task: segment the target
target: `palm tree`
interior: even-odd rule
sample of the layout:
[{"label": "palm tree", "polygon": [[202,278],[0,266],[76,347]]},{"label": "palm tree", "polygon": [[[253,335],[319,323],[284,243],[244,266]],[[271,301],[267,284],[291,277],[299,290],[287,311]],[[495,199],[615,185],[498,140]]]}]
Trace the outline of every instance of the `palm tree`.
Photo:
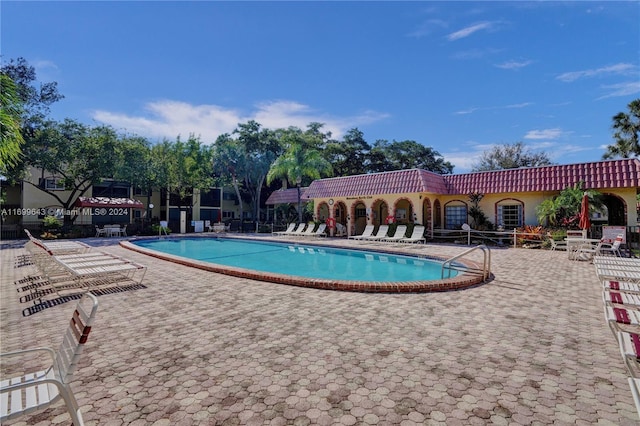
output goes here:
[{"label": "palm tree", "polygon": [[628,103],[629,113],[620,112],[613,117],[613,124],[615,144],[607,147],[607,152],[603,155],[603,159],[620,158],[629,158],[635,156],[640,156],[640,98]]},{"label": "palm tree", "polygon": [[267,184],[271,184],[276,179],[281,178],[286,179],[289,183],[297,185],[298,195],[298,222],[302,222],[302,214],[300,188],[303,178],[318,179],[323,175],[327,176],[332,174],[332,167],[330,163],[322,157],[319,151],[312,149],[305,149],[302,143],[296,138],[290,145],[288,149],[279,157],[275,161],[271,166],[267,175]]}]

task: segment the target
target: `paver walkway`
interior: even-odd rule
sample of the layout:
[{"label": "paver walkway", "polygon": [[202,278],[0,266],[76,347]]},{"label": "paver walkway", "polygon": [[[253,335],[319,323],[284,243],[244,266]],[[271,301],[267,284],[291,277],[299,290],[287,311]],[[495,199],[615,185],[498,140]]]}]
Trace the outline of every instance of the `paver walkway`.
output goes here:
[{"label": "paver walkway", "polygon": [[[87,425],[299,425],[360,424],[411,425],[418,424],[467,425],[592,424],[627,425],[639,424],[615,339],[603,319],[601,289],[590,263],[567,261],[567,253],[509,248],[492,250],[493,282],[457,292],[418,294],[361,294],[301,288],[230,277],[156,260],[111,244],[100,248],[148,266],[145,289],[99,296],[100,309],[73,385]],[[13,267],[14,257],[25,252],[19,248],[0,249],[1,269],[0,295],[1,348],[4,352],[40,344],[57,346],[73,306],[73,301],[23,318],[14,281],[33,270]],[[59,403],[45,412],[6,423],[16,425],[70,424],[63,405]],[[442,256],[458,254],[467,247],[430,244],[424,247],[405,247],[407,251]],[[360,243],[342,240],[344,246]]]}]

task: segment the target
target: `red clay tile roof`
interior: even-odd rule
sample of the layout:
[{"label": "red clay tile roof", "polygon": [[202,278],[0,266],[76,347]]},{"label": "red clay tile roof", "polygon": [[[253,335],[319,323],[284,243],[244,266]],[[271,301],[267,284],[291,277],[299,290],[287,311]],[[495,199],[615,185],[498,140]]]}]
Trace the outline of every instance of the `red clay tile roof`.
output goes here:
[{"label": "red clay tile roof", "polygon": [[418,169],[411,169],[360,175],[350,176],[317,180],[312,183],[305,194],[305,198],[338,197],[356,197],[380,194],[415,193],[419,192],[446,193],[447,189],[442,175]]},{"label": "red clay tile roof", "polygon": [[640,159],[622,159],[608,161],[513,169],[445,176],[449,189],[448,194],[468,194],[472,192],[479,192],[484,194],[499,193],[560,191],[583,180],[585,189],[627,188],[640,186]]},{"label": "red clay tile roof", "polygon": [[315,180],[305,193],[305,198],[354,197],[381,194],[412,193],[423,192],[452,195],[479,192],[483,194],[525,192],[560,191],[583,180],[585,189],[599,189],[640,187],[640,159],[623,159],[607,161],[538,167],[451,175],[440,175],[423,170],[415,169]]},{"label": "red clay tile roof", "polygon": [[[297,188],[289,188],[287,189],[281,189],[273,192],[268,198],[265,203],[267,205],[288,204],[287,203],[297,204],[298,198]],[[305,192],[308,188],[301,188],[301,200],[305,201],[308,199],[304,198]]]}]

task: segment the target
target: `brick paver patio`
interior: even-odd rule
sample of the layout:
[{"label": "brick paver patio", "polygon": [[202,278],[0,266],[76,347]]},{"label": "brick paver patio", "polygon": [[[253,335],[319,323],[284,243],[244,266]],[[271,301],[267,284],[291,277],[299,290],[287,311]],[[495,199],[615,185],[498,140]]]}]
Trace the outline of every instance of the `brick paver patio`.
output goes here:
[{"label": "brick paver patio", "polygon": [[[72,386],[87,425],[319,425],[340,424],[431,425],[638,424],[638,418],[626,379],[626,373],[614,337],[604,321],[600,286],[590,263],[567,260],[567,253],[509,248],[491,250],[494,281],[467,290],[420,294],[369,294],[310,289],[235,278],[161,261],[125,249],[113,243],[100,247],[148,266],[143,289],[101,296],[97,319]],[[34,271],[29,267],[14,268],[14,259],[25,250],[7,243],[1,256],[0,315],[2,352],[38,345],[57,346],[75,302],[67,303],[24,317],[14,281]],[[5,423],[16,425],[70,424],[62,401],[46,411]],[[456,255],[467,247],[431,244],[403,248],[407,251],[440,256]],[[360,243],[341,240],[344,246]]]}]

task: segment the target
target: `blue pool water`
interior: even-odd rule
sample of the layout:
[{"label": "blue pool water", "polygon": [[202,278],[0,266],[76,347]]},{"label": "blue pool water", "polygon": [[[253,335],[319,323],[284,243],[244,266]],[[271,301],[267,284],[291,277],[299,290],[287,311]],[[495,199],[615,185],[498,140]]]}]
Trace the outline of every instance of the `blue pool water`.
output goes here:
[{"label": "blue pool water", "polygon": [[[441,280],[441,263],[427,259],[371,252],[304,245],[217,238],[184,238],[177,239],[143,240],[134,242],[136,245],[160,252],[215,264],[252,270],[311,278],[357,281],[384,282]],[[453,277],[458,273],[453,269],[448,276]]]}]

